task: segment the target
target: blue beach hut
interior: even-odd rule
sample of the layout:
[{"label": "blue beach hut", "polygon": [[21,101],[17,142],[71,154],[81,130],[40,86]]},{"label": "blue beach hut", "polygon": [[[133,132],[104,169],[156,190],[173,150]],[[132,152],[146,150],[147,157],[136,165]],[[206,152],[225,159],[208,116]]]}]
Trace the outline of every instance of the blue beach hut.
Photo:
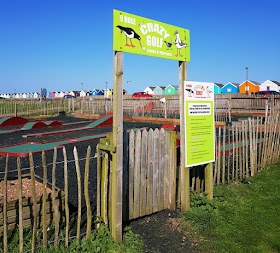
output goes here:
[{"label": "blue beach hut", "polygon": [[223,85],[222,92],[223,93],[239,93],[239,85],[241,84],[237,83],[233,83],[229,82],[224,86]]}]

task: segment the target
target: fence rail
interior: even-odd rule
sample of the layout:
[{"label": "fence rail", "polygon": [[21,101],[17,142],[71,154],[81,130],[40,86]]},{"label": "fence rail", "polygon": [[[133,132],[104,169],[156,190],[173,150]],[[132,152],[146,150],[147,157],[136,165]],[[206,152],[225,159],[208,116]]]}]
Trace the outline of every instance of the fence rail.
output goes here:
[{"label": "fence rail", "polygon": [[[70,112],[76,112],[96,114],[105,114],[113,111],[112,107],[113,103],[112,98],[105,98],[102,96],[86,96],[88,97],[67,99],[61,98],[51,98],[41,101],[37,99],[10,99],[0,100],[0,116],[24,116],[56,114],[61,111]],[[280,107],[280,96],[263,97],[259,97],[252,95],[245,95],[235,94],[227,95],[215,94],[215,117],[217,121],[231,121],[231,115],[234,113],[260,113],[264,114],[266,109],[266,105]],[[163,103],[160,100],[163,96],[155,96],[151,98],[133,98],[130,96],[124,96],[123,105],[123,112],[125,116],[148,116],[166,118],[179,118],[179,96],[165,96],[167,102]]]}]

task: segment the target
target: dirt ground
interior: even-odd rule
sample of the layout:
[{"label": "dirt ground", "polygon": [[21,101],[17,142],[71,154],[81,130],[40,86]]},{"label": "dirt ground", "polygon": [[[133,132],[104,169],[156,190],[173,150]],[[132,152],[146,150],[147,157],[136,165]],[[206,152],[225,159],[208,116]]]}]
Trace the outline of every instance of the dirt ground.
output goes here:
[{"label": "dirt ground", "polygon": [[180,219],[180,215],[179,211],[164,210],[155,214],[132,221],[127,224],[132,230],[135,234],[139,234],[142,238],[144,243],[144,247],[143,252],[152,253],[156,252],[173,253],[200,252],[198,243],[197,243],[196,239],[189,236],[188,232],[181,230]]}]

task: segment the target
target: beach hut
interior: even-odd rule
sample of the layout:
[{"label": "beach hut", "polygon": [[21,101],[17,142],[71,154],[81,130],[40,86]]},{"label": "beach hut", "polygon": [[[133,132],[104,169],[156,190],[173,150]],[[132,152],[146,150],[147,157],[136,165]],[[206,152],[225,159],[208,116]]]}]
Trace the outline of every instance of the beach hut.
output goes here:
[{"label": "beach hut", "polygon": [[153,94],[154,95],[164,95],[165,93],[165,88],[167,87],[162,86],[158,86],[154,89]]},{"label": "beach hut", "polygon": [[164,92],[165,90],[164,94],[167,95],[176,95],[178,94],[178,90],[179,86],[172,85],[168,85],[165,89]]},{"label": "beach hut", "polygon": [[280,90],[280,82],[276,81],[268,80],[266,81],[260,85],[260,91],[267,91],[265,90],[275,91],[279,92]]},{"label": "beach hut", "polygon": [[50,97],[53,98],[55,97],[55,92],[50,92]]},{"label": "beach hut", "polygon": [[49,98],[51,97],[50,93],[48,92],[47,91],[46,97]]},{"label": "beach hut", "polygon": [[39,93],[35,92],[33,94],[33,98],[39,98]]},{"label": "beach hut", "polygon": [[156,87],[149,86],[145,88],[144,91],[145,92],[148,94],[153,95],[154,94],[154,90]]},{"label": "beach hut", "polygon": [[103,90],[99,90],[98,95],[104,95],[104,91]]},{"label": "beach hut", "polygon": [[255,81],[246,80],[248,81],[244,81],[239,87],[239,93],[248,93],[246,94],[254,93],[260,90],[260,86],[261,84],[259,82]]},{"label": "beach hut", "polygon": [[29,96],[29,98],[34,98],[34,93],[30,93]]},{"label": "beach hut", "polygon": [[97,96],[100,90],[98,89],[94,89],[92,93],[93,96]]},{"label": "beach hut", "polygon": [[214,94],[218,94],[222,93],[223,84],[215,83],[214,84]]},{"label": "beach hut", "polygon": [[80,95],[79,93],[80,97],[85,97],[86,96],[86,92],[84,90],[80,91]]},{"label": "beach hut", "polygon": [[234,83],[228,82],[227,84],[222,87],[222,89],[221,93],[239,93],[239,88],[240,84],[238,83]]}]

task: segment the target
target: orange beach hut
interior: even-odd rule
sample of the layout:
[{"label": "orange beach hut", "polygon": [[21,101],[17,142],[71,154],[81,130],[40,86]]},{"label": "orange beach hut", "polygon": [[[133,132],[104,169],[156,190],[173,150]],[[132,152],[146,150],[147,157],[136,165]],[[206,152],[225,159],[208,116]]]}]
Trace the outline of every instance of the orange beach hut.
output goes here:
[{"label": "orange beach hut", "polygon": [[249,93],[254,93],[260,90],[260,85],[262,84],[256,81],[252,81],[248,80],[246,81],[244,81],[239,87],[239,93],[246,93],[251,94]]}]

